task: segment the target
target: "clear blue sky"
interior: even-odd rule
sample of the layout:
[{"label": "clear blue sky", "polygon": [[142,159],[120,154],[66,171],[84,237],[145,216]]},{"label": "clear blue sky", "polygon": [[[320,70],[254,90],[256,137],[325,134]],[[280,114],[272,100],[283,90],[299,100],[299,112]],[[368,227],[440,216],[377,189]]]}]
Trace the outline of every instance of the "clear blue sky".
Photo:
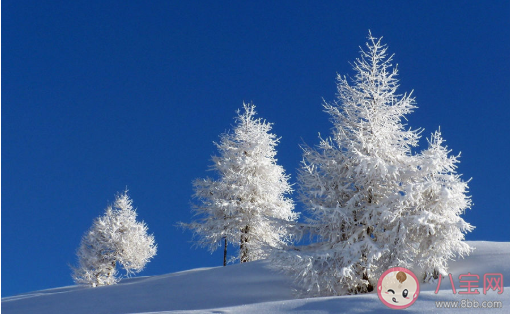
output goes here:
[{"label": "clear blue sky", "polygon": [[2,145],[1,274],[2,296],[73,284],[68,265],[76,262],[75,253],[82,235],[118,192],[128,187],[138,212],[156,238],[160,252],[141,275],[155,275],[193,268],[222,265],[222,251],[212,255],[202,249],[191,249],[191,234],[174,227],[178,221],[190,221],[191,180],[213,174],[207,171],[219,134],[229,129],[243,101],[256,103],[260,116],[275,124],[273,131],[282,138],[277,158],[294,180],[301,158],[300,143],[318,144],[317,133],[328,135],[331,125],[321,106],[322,99],[334,100],[336,73],[353,74],[349,62],[357,58],[370,28],[374,36],[383,36],[400,67],[401,93],[413,90],[419,108],[408,117],[411,128],[424,127],[426,137],[439,126],[453,153],[463,152],[459,169],[465,179],[473,178],[469,187],[475,205],[463,217],[477,227],[467,240],[510,241],[509,222],[510,168],[509,164],[510,78],[510,1],[287,1],[149,1],[40,1],[6,0],[2,2]]}]

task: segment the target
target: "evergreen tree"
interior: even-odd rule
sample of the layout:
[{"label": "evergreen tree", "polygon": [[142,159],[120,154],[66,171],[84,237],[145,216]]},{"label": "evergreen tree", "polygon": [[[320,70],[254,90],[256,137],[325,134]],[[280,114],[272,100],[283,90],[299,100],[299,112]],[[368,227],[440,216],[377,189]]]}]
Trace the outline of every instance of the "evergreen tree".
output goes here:
[{"label": "evergreen tree", "polygon": [[255,116],[255,106],[251,104],[244,104],[244,112],[238,114],[233,132],[222,134],[220,143],[215,143],[219,151],[219,156],[214,156],[211,169],[217,173],[218,179],[205,178],[194,181],[195,197],[198,201],[193,209],[198,219],[182,226],[192,229],[197,246],[208,248],[213,253],[221,244],[225,244],[224,265],[226,264],[226,248],[228,242],[239,248],[239,255],[232,259],[247,262],[267,257],[267,249],[280,247],[289,240],[288,224],[297,218],[297,214],[293,211],[294,205],[291,199],[285,196],[293,191],[288,182],[289,177],[281,166],[276,163],[276,146],[279,140],[271,131],[272,125]]},{"label": "evergreen tree", "polygon": [[104,215],[97,218],[90,229],[83,237],[77,253],[79,266],[73,269],[73,278],[76,283],[96,286],[116,284],[120,279],[119,273],[116,266],[122,267],[127,276],[140,272],[156,253],[157,248],[153,236],[147,234],[147,227],[145,223],[136,221],[137,214],[132,205],[132,201],[126,192],[117,196],[113,206],[108,206]]},{"label": "evergreen tree", "polygon": [[404,232],[407,250],[413,252],[410,257],[413,265],[421,268],[424,282],[438,278],[439,273],[444,276],[448,274],[448,261],[453,259],[457,256],[464,256],[469,254],[472,250],[464,240],[465,233],[474,230],[473,226],[463,220],[459,215],[472,206],[472,201],[467,194],[468,188],[467,182],[461,180],[461,176],[456,171],[459,156],[449,156],[450,151],[443,145],[443,141],[440,131],[435,131],[429,141],[429,147],[420,154],[419,179],[413,184],[408,186],[406,193],[405,207],[407,207],[407,213],[400,213],[402,224],[406,228]]},{"label": "evergreen tree", "polygon": [[[369,292],[376,286],[379,276],[390,267],[412,267],[417,256],[422,256],[421,263],[428,273],[432,268],[442,272],[446,269],[446,260],[456,254],[464,254],[468,252],[467,244],[461,242],[464,233],[472,228],[458,216],[471,204],[465,194],[467,186],[457,175],[444,173],[452,170],[451,166],[437,161],[446,158],[438,142],[422,154],[413,154],[412,149],[418,145],[420,131],[407,128],[401,121],[416,108],[414,99],[409,95],[397,95],[397,69],[392,67],[392,56],[387,57],[387,47],[370,35],[367,47],[353,65],[356,74],[350,83],[346,77],[338,76],[338,101],[323,104],[333,124],[332,137],[322,140],[317,148],[305,147],[303,161],[299,176],[302,200],[311,215],[306,226],[316,241],[311,245],[276,254],[274,258],[277,268],[293,273],[309,294],[322,295],[334,295]],[[437,206],[424,196],[440,189],[441,184],[452,184],[445,189],[457,191],[455,205],[443,197]],[[439,235],[430,229],[435,220],[443,221],[448,215],[449,221],[443,223]],[[442,249],[433,254],[427,254],[427,245],[436,245]],[[425,262],[426,258],[433,255],[436,261]],[[444,234],[456,230],[449,239]],[[437,185],[433,188],[425,182],[433,182]],[[440,173],[444,174],[445,178],[437,179]],[[432,219],[431,210],[436,216]],[[418,201],[417,194],[423,198]]]}]

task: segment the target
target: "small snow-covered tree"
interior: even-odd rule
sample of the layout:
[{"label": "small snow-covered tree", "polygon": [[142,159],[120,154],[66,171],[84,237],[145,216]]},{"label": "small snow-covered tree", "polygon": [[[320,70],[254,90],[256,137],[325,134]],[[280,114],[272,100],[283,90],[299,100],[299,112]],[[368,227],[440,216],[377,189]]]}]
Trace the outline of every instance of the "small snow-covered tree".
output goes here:
[{"label": "small snow-covered tree", "polygon": [[430,146],[419,155],[420,165],[417,173],[418,177],[412,184],[408,184],[405,193],[405,199],[403,203],[407,211],[396,212],[401,221],[401,226],[405,227],[405,232],[400,232],[402,244],[406,244],[405,251],[411,251],[412,264],[420,268],[424,282],[437,278],[439,274],[444,276],[448,274],[448,261],[453,259],[457,256],[464,256],[469,254],[472,249],[464,240],[466,232],[471,231],[475,228],[459,216],[472,206],[471,198],[467,195],[468,185],[456,171],[459,156],[449,156],[450,151],[443,145],[443,141],[440,131],[435,131],[428,142]]},{"label": "small snow-covered tree", "polygon": [[[354,62],[355,77],[350,80],[338,75],[338,101],[324,104],[325,111],[330,115],[333,124],[332,137],[322,140],[317,148],[304,147],[304,155],[299,177],[302,199],[310,214],[306,227],[317,242],[289,251],[278,252],[273,258],[277,268],[293,273],[310,295],[333,295],[369,292],[375,287],[379,276],[390,267],[412,267],[418,259],[428,273],[432,268],[442,272],[446,266],[446,260],[456,254],[465,254],[468,250],[467,245],[459,241],[463,239],[463,232],[469,231],[471,227],[458,216],[469,206],[469,198],[465,195],[467,186],[456,174],[452,174],[452,165],[456,160],[447,158],[438,141],[422,154],[413,154],[412,149],[418,145],[421,130],[411,130],[401,121],[417,107],[411,95],[397,93],[397,69],[392,67],[392,56],[387,57],[387,47],[370,34],[366,50],[361,49],[361,57]],[[440,190],[455,194],[455,200],[444,197],[438,198]],[[425,252],[436,245],[440,249],[433,253]],[[436,222],[440,231],[431,229]],[[455,232],[447,237],[447,232]]]},{"label": "small snow-covered tree", "polygon": [[126,191],[122,194],[118,195],[113,206],[108,206],[104,215],[97,218],[90,229],[84,235],[77,253],[79,266],[73,269],[73,278],[76,283],[96,286],[116,284],[120,279],[119,273],[116,267],[118,265],[123,269],[128,277],[143,270],[145,266],[156,253],[157,249],[153,235],[147,235],[147,225],[143,222],[136,221],[137,214]]},{"label": "small snow-covered tree", "polygon": [[208,248],[211,252],[215,251],[221,244],[225,244],[224,265],[226,264],[226,254],[227,242],[239,248],[239,256],[235,256],[233,260],[239,259],[241,263],[264,258],[267,254],[267,249],[273,247],[281,247],[288,239],[290,235],[287,228],[289,223],[297,218],[297,214],[293,211],[294,205],[292,200],[285,195],[292,191],[283,167],[277,164],[275,147],[280,140],[271,131],[273,125],[259,118],[255,118],[255,106],[251,104],[243,104],[244,112],[238,111],[233,132],[222,134],[220,143],[215,143],[219,151],[219,156],[212,156],[213,164],[211,169],[217,173],[218,179],[207,178],[194,181],[195,197],[198,201],[193,209],[197,219],[189,224],[181,224],[193,231],[197,246]]}]

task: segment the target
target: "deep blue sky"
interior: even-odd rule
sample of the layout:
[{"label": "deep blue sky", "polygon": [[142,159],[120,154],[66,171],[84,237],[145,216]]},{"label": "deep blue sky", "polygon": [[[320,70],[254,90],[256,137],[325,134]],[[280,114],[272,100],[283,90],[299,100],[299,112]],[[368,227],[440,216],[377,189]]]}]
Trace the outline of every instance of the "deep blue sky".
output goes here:
[{"label": "deep blue sky", "polygon": [[510,1],[253,1],[249,3],[206,1],[47,1],[4,0],[2,4],[2,171],[1,248],[2,296],[73,284],[68,265],[76,262],[75,253],[82,235],[118,192],[128,187],[138,212],[157,240],[159,252],[141,275],[155,275],[193,268],[222,265],[222,251],[211,255],[206,250],[190,248],[191,234],[174,227],[178,221],[190,221],[191,180],[213,174],[206,171],[216,150],[212,142],[232,125],[236,109],[253,100],[261,117],[275,123],[273,131],[282,138],[277,158],[294,180],[301,158],[300,143],[318,144],[317,133],[328,135],[331,125],[321,106],[322,99],[334,100],[336,73],[353,74],[349,63],[357,57],[370,28],[374,36],[383,36],[400,67],[401,93],[413,90],[419,108],[408,117],[411,128],[424,127],[427,138],[439,125],[453,153],[463,151],[459,171],[469,183],[474,205],[463,217],[478,228],[466,237],[470,240],[510,241],[509,187],[510,83]]}]

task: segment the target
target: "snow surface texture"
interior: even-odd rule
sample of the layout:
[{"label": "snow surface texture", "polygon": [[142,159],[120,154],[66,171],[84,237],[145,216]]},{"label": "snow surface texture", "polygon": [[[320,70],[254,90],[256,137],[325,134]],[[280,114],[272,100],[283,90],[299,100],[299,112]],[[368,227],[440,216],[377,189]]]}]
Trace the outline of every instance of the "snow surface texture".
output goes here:
[{"label": "snow surface texture", "polygon": [[[131,278],[121,281],[118,285],[93,288],[78,286],[72,286],[33,292],[10,297],[2,298],[2,314],[27,313],[50,314],[59,313],[74,314],[107,313],[111,314],[144,313],[278,313],[396,313],[382,304],[375,293],[348,296],[301,299],[295,299],[292,292],[292,284],[286,277],[269,269],[266,260],[223,267],[197,269],[159,276]],[[510,313],[510,242],[489,242],[477,241],[467,243],[476,248],[470,256],[451,263],[449,271],[453,276],[457,292],[454,296],[448,277],[442,279],[440,293],[434,294],[437,284],[421,285],[418,300],[410,307],[406,309],[406,313],[439,313],[443,312],[482,313]],[[435,301],[460,301],[464,299],[482,301],[501,301],[504,306],[500,309],[437,309]],[[492,290],[483,295],[483,277],[485,273],[503,273],[505,287],[502,295]],[[466,291],[466,288],[460,288],[459,275],[468,273],[480,275],[479,295],[459,295],[458,291]]]}]

